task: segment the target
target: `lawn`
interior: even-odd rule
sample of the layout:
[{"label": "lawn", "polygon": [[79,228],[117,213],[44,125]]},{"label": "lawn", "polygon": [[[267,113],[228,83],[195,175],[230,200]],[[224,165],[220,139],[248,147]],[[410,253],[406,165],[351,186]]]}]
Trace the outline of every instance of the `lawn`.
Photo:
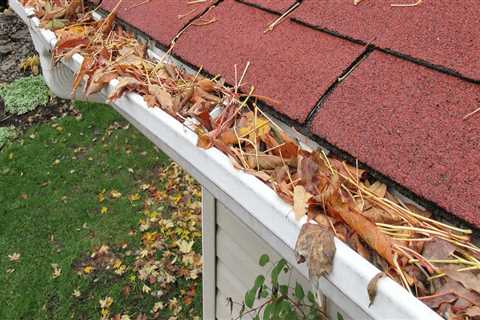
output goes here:
[{"label": "lawn", "polygon": [[201,319],[200,196],[199,187],[194,181],[108,106],[76,102],[82,117],[69,116],[32,127],[13,142],[6,145],[0,153],[0,319],[175,319]]}]

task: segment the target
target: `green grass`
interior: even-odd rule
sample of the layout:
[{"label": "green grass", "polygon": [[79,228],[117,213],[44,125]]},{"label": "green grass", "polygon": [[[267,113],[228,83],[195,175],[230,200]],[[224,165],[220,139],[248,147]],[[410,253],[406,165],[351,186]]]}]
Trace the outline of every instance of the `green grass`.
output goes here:
[{"label": "green grass", "polygon": [[[114,310],[127,309],[139,312],[143,303],[139,295],[130,295],[129,300],[122,297],[121,290],[129,280],[125,277],[115,277],[108,273],[99,273],[95,277],[79,276],[73,268],[74,263],[102,244],[138,243],[139,235],[129,235],[129,230],[137,228],[143,205],[141,201],[136,204],[128,200],[126,195],[138,192],[140,183],[153,179],[152,172],[168,164],[168,158],[154,148],[152,144],[132,127],[125,129],[127,122],[108,106],[94,104],[76,103],[84,117],[80,120],[68,117],[31,128],[20,139],[6,145],[0,152],[0,319],[96,319],[100,317],[98,300],[108,295],[115,300],[131,306],[115,306]],[[125,195],[118,199],[107,199],[99,204],[98,195],[104,189],[108,192],[114,189]],[[52,278],[52,266],[55,262],[63,270],[59,278]],[[22,254],[19,262],[13,262],[7,257],[14,252]],[[82,299],[76,299],[71,295],[77,287],[82,293]],[[100,214],[102,205],[108,208],[108,214]],[[202,308],[196,298],[196,308]]]}]

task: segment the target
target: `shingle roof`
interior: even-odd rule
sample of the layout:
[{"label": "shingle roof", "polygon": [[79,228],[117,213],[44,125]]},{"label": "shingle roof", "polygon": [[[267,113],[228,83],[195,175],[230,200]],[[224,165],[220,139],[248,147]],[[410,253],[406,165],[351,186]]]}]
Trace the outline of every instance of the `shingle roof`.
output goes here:
[{"label": "shingle roof", "polygon": [[[391,7],[389,3],[398,3],[402,0],[382,1],[365,0],[355,7],[351,0],[331,1],[306,0],[271,32],[263,34],[267,25],[293,4],[294,0],[224,0],[182,35],[174,47],[174,53],[186,62],[203,68],[212,74],[222,74],[230,84],[234,82],[234,64],[242,71],[247,61],[252,63],[245,81],[256,86],[256,93],[280,100],[280,105],[271,107],[303,132],[315,137],[319,142],[335,146],[337,152],[354,157],[425,201],[480,227],[480,113],[464,120],[465,115],[480,107],[480,6],[477,0],[437,1],[425,0],[416,7]],[[120,9],[120,18],[165,45],[192,19],[213,2],[201,3],[199,8],[181,20],[178,16],[192,11],[186,0],[166,0],[161,3],[151,1],[128,10]],[[132,8],[139,0],[124,0],[122,8]],[[102,7],[110,10],[116,0],[104,0]]]}]

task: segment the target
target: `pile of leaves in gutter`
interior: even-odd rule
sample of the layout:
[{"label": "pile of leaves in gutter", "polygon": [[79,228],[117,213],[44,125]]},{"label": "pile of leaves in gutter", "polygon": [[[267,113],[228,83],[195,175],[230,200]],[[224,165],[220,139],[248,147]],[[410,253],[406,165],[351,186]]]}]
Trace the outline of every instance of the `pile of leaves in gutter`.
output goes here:
[{"label": "pile of leaves in gutter", "polygon": [[[188,74],[174,65],[149,59],[146,54],[146,47],[132,35],[113,23],[118,6],[104,20],[94,21],[91,12],[85,12],[81,0],[64,1],[60,0],[25,0],[23,5],[34,7],[42,25],[55,31],[58,41],[53,51],[55,62],[70,58],[76,53],[80,53],[84,60],[74,80],[72,93],[84,82],[83,92],[88,95],[98,92],[114,79],[119,80],[107,99],[114,101],[130,91],[142,95],[148,106],[160,108],[193,130],[198,134],[198,146],[205,149],[216,147],[228,156],[235,167],[255,176],[268,185],[286,202],[292,204],[297,219],[307,217],[308,221],[301,230],[297,244],[299,262],[306,259],[312,279],[330,272],[335,248],[332,239],[334,235],[345,242],[434,310],[447,319],[480,319],[480,249],[469,241],[471,232],[433,220],[429,213],[396,197],[381,182],[368,180],[364,171],[327,155],[321,150],[309,150],[290,137],[256,105],[257,99],[269,99],[254,95],[254,88],[246,89],[243,80],[249,64],[242,73],[238,73],[233,87],[228,87],[220,77],[209,79],[198,74]],[[373,303],[378,275],[368,289]]]}]

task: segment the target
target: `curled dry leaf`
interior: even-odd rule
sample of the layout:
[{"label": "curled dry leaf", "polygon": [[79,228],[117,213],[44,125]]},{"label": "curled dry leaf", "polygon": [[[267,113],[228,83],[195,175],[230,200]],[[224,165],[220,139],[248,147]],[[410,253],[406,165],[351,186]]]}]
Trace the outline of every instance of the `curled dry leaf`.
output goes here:
[{"label": "curled dry leaf", "polygon": [[173,100],[171,95],[164,89],[161,86],[157,85],[149,85],[148,88],[149,93],[155,97],[157,101],[160,105],[161,106],[168,109],[168,110],[172,110],[173,104]]},{"label": "curled dry leaf", "polygon": [[367,290],[369,298],[369,307],[373,304],[377,293],[378,282],[381,278],[386,276],[387,275],[383,272],[379,272],[371,279],[368,285]]},{"label": "curled dry leaf", "polygon": [[89,96],[100,91],[101,90],[112,80],[116,78],[117,78],[118,74],[115,72],[105,72],[103,69],[99,69],[93,74],[92,79],[89,83],[88,87],[86,89],[86,96]]},{"label": "curled dry leaf", "polygon": [[296,254],[298,263],[307,262],[310,280],[317,280],[321,277],[331,272],[333,265],[333,261],[336,249],[335,245],[333,232],[329,229],[319,225],[318,224],[306,223],[301,228],[295,247]]},{"label": "curled dry leaf", "polygon": [[75,75],[72,85],[72,89],[71,94],[72,98],[75,95],[76,91],[86,74],[88,70],[91,70],[94,63],[92,58],[88,56],[86,57],[85,57],[81,65],[79,70]]},{"label": "curled dry leaf", "polygon": [[115,88],[109,95],[107,101],[110,102],[119,98],[126,92],[140,89],[140,88],[144,87],[144,83],[141,82],[133,78],[129,77],[120,77],[118,78],[119,82]]}]

